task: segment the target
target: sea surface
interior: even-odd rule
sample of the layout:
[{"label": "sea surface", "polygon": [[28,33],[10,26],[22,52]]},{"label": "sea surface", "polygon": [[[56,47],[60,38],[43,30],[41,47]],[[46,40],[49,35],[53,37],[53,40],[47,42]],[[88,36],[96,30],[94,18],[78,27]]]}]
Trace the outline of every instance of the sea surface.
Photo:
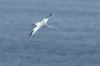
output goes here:
[{"label": "sea surface", "polygon": [[[0,0],[0,66],[100,66],[100,0]],[[61,29],[62,30],[66,32],[64,32],[53,29],[45,27],[41,28],[34,36],[30,37],[29,38],[29,34],[31,31],[33,26],[32,25],[33,22],[38,22],[42,20],[42,19],[46,17],[51,13],[53,14],[51,18],[49,19],[48,24]]]}]

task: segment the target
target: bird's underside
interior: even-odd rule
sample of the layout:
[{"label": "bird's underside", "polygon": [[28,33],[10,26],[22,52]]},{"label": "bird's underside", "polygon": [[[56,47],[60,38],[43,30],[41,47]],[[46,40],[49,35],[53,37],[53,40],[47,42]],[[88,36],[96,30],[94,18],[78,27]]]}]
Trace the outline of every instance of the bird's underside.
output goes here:
[{"label": "bird's underside", "polygon": [[29,35],[30,36],[34,35],[41,27],[47,27],[52,28],[57,30],[62,31],[62,30],[55,27],[51,26],[47,24],[49,17],[53,14],[51,14],[46,18],[44,18],[41,22],[37,22],[32,24],[33,25],[33,29]]}]

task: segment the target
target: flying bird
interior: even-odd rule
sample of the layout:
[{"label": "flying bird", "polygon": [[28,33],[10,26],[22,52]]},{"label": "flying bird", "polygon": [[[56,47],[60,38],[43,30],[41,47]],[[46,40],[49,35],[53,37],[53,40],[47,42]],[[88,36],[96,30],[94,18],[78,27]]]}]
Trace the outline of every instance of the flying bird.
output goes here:
[{"label": "flying bird", "polygon": [[30,34],[28,35],[30,36],[34,35],[41,27],[47,27],[52,28],[57,30],[62,31],[62,30],[52,26],[48,25],[48,23],[47,23],[49,18],[52,16],[52,12],[50,15],[45,18],[40,22],[36,22],[31,25],[34,25],[35,26],[32,30]]}]

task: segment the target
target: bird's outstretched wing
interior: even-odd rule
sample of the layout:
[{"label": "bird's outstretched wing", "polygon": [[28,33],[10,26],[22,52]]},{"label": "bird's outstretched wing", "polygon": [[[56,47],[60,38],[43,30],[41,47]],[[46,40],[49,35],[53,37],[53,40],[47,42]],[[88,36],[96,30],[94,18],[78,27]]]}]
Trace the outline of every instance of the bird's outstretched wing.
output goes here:
[{"label": "bird's outstretched wing", "polygon": [[50,18],[48,17],[52,16],[52,12],[50,15],[45,18]]},{"label": "bird's outstretched wing", "polygon": [[29,35],[30,36],[34,35],[36,32],[40,27],[41,26],[37,26],[34,28],[33,29]]}]

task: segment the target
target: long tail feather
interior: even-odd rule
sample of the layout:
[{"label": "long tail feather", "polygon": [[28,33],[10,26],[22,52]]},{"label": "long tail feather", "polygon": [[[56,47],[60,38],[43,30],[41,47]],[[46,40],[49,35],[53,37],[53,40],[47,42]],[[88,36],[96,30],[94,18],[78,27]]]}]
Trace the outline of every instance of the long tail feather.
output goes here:
[{"label": "long tail feather", "polygon": [[48,25],[48,27],[61,31],[66,32],[58,28]]}]

